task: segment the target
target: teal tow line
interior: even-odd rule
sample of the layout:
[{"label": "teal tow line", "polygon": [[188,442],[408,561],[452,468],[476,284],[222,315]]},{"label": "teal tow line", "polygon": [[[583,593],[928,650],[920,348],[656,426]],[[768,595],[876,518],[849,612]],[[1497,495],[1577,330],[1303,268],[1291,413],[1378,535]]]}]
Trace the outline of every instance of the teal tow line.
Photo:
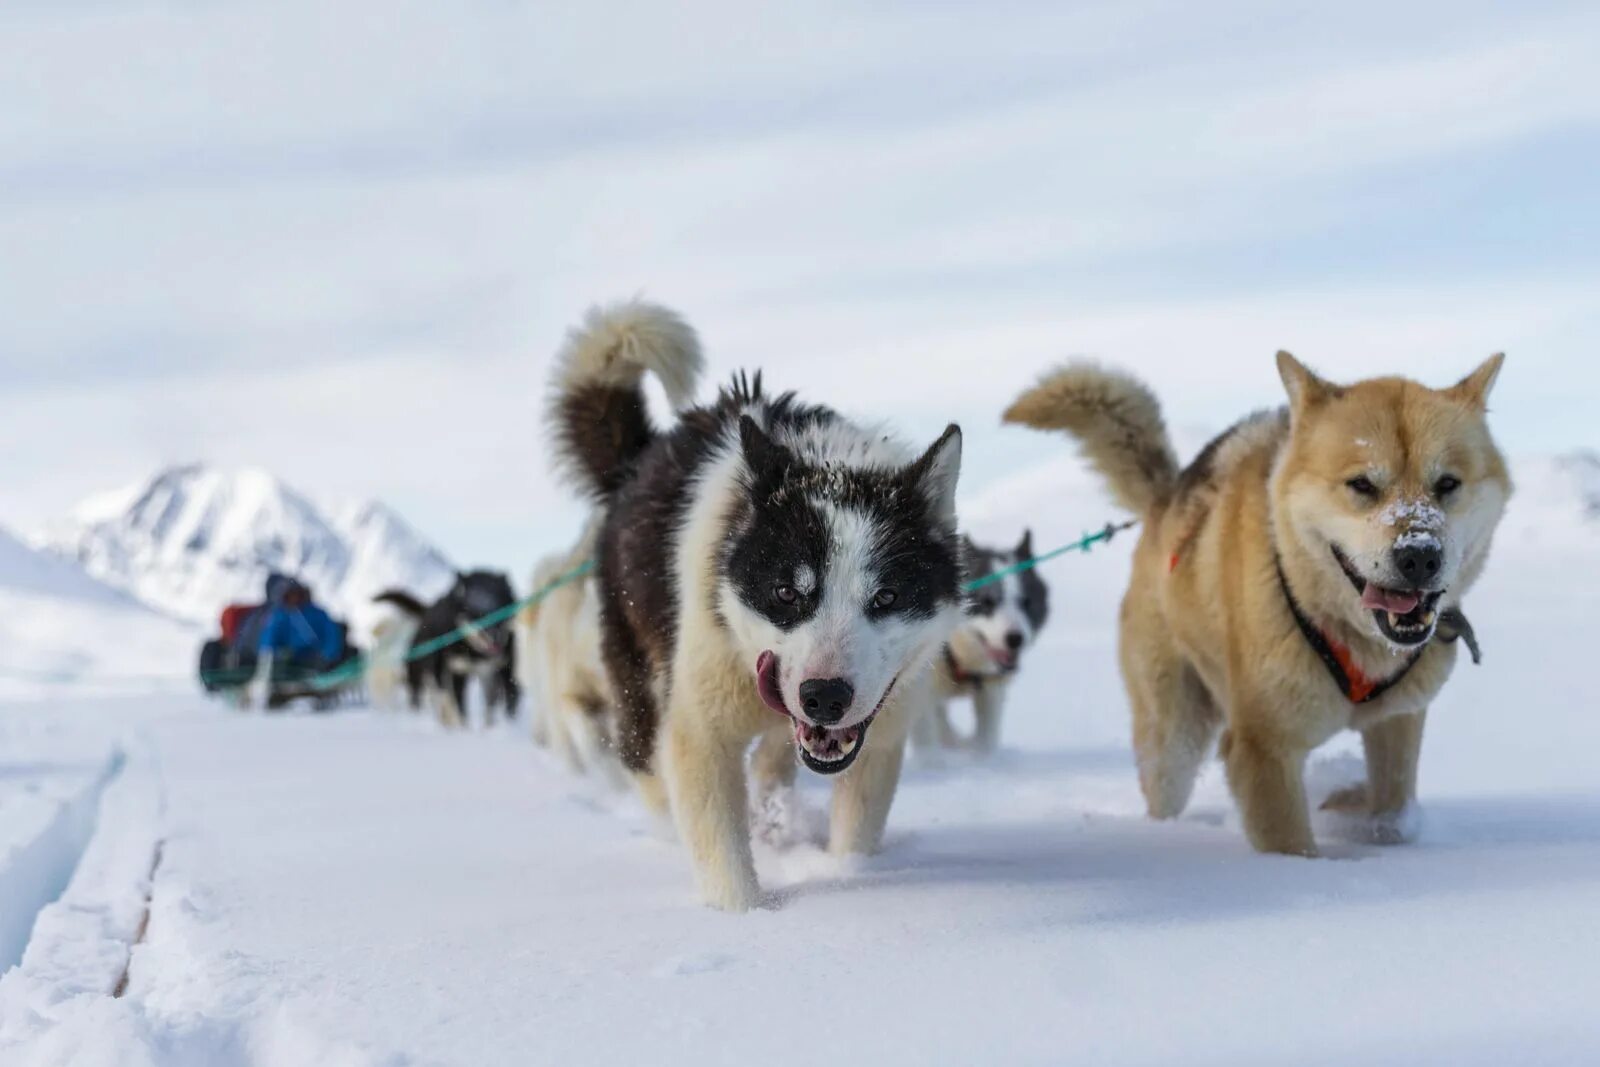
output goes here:
[{"label": "teal tow line", "polygon": [[1094,544],[1109,541],[1119,532],[1129,529],[1137,524],[1137,520],[1128,520],[1121,523],[1108,523],[1100,530],[1093,533],[1085,533],[1080,539],[1040,555],[1021,561],[965,584],[965,590],[969,592],[1000,581],[1011,575],[1033,569],[1046,562],[1073,551],[1088,552]]}]

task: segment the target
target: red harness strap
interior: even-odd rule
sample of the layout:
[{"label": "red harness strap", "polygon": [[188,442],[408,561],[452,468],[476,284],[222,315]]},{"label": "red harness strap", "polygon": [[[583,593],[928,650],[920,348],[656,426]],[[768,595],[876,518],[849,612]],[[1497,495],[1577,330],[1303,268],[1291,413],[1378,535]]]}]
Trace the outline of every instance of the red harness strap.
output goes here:
[{"label": "red harness strap", "polygon": [[[1383,681],[1375,680],[1366,675],[1355,661],[1349,648],[1324,634],[1323,639],[1345,677],[1345,694],[1352,703],[1361,704],[1371,699],[1381,686],[1385,689],[1399,678]],[[1400,673],[1409,668],[1409,663]]]},{"label": "red harness strap", "polygon": [[945,644],[943,652],[946,666],[957,686],[968,686],[981,687],[989,678],[989,676],[967,671],[960,667],[950,646]]},{"label": "red harness strap", "polygon": [[1197,522],[1194,526],[1184,533],[1178,542],[1169,558],[1168,565],[1168,571],[1169,575],[1177,569],[1182,555],[1199,534],[1201,523]]}]

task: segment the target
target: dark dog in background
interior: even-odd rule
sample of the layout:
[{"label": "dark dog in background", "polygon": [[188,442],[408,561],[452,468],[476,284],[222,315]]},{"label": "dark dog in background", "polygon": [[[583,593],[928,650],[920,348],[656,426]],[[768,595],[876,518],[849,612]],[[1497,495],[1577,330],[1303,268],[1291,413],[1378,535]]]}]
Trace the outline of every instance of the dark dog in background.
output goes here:
[{"label": "dark dog in background", "polygon": [[373,600],[387,603],[416,618],[419,624],[410,646],[414,649],[461,629],[462,639],[407,662],[406,679],[412,708],[420,707],[424,693],[428,693],[444,726],[462,726],[465,721],[465,696],[468,679],[476,676],[483,686],[486,723],[492,724],[498,709],[503,706],[508,718],[516,715],[521,691],[515,677],[516,650],[512,622],[509,616],[485,626],[477,620],[512,606],[517,599],[505,573],[479,570],[459,575],[450,590],[429,606],[404,590],[387,590]]}]

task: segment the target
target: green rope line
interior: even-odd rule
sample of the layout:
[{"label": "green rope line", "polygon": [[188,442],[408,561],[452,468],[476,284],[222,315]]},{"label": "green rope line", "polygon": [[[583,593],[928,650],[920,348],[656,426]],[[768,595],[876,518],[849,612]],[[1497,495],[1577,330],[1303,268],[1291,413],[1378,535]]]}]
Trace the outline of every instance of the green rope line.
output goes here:
[{"label": "green rope line", "polygon": [[[527,607],[538,604],[556,590],[588,575],[594,570],[594,560],[589,560],[551,580],[527,597],[462,625],[444,634],[410,648],[404,658],[404,662],[411,662],[463,641],[474,631],[500,623]],[[1069,552],[1087,552],[1097,543],[1108,542],[1118,533],[1137,525],[1137,519],[1109,524],[1098,531],[1085,534],[1077,540],[966,583],[964,590],[970,592],[1002,580],[1006,577],[1032,569]],[[320,690],[335,688],[363,675],[367,668],[367,656],[363,654],[340,666],[295,682],[308,688]],[[204,680],[237,678],[240,672],[235,669],[201,673]]]},{"label": "green rope line", "polygon": [[1051,551],[1011,565],[967,583],[965,589],[970,592],[1002,580],[1008,576],[1035,568],[1041,564],[1072,551],[1088,552],[1093,545],[1100,542],[1109,542],[1118,532],[1128,529],[1137,524],[1137,520],[1129,520],[1119,524],[1110,523],[1095,533],[1085,533],[1078,541],[1072,542]]}]

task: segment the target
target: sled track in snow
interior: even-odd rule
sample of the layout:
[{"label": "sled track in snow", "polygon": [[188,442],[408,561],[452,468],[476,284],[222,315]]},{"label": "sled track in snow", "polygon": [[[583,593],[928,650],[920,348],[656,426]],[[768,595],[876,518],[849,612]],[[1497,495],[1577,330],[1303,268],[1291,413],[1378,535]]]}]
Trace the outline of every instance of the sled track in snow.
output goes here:
[{"label": "sled track in snow", "polygon": [[121,748],[113,748],[81,787],[65,797],[20,796],[13,801],[6,823],[12,839],[0,842],[0,974],[21,962],[38,915],[65,892],[96,831],[102,794],[124,769],[125,756]]}]

